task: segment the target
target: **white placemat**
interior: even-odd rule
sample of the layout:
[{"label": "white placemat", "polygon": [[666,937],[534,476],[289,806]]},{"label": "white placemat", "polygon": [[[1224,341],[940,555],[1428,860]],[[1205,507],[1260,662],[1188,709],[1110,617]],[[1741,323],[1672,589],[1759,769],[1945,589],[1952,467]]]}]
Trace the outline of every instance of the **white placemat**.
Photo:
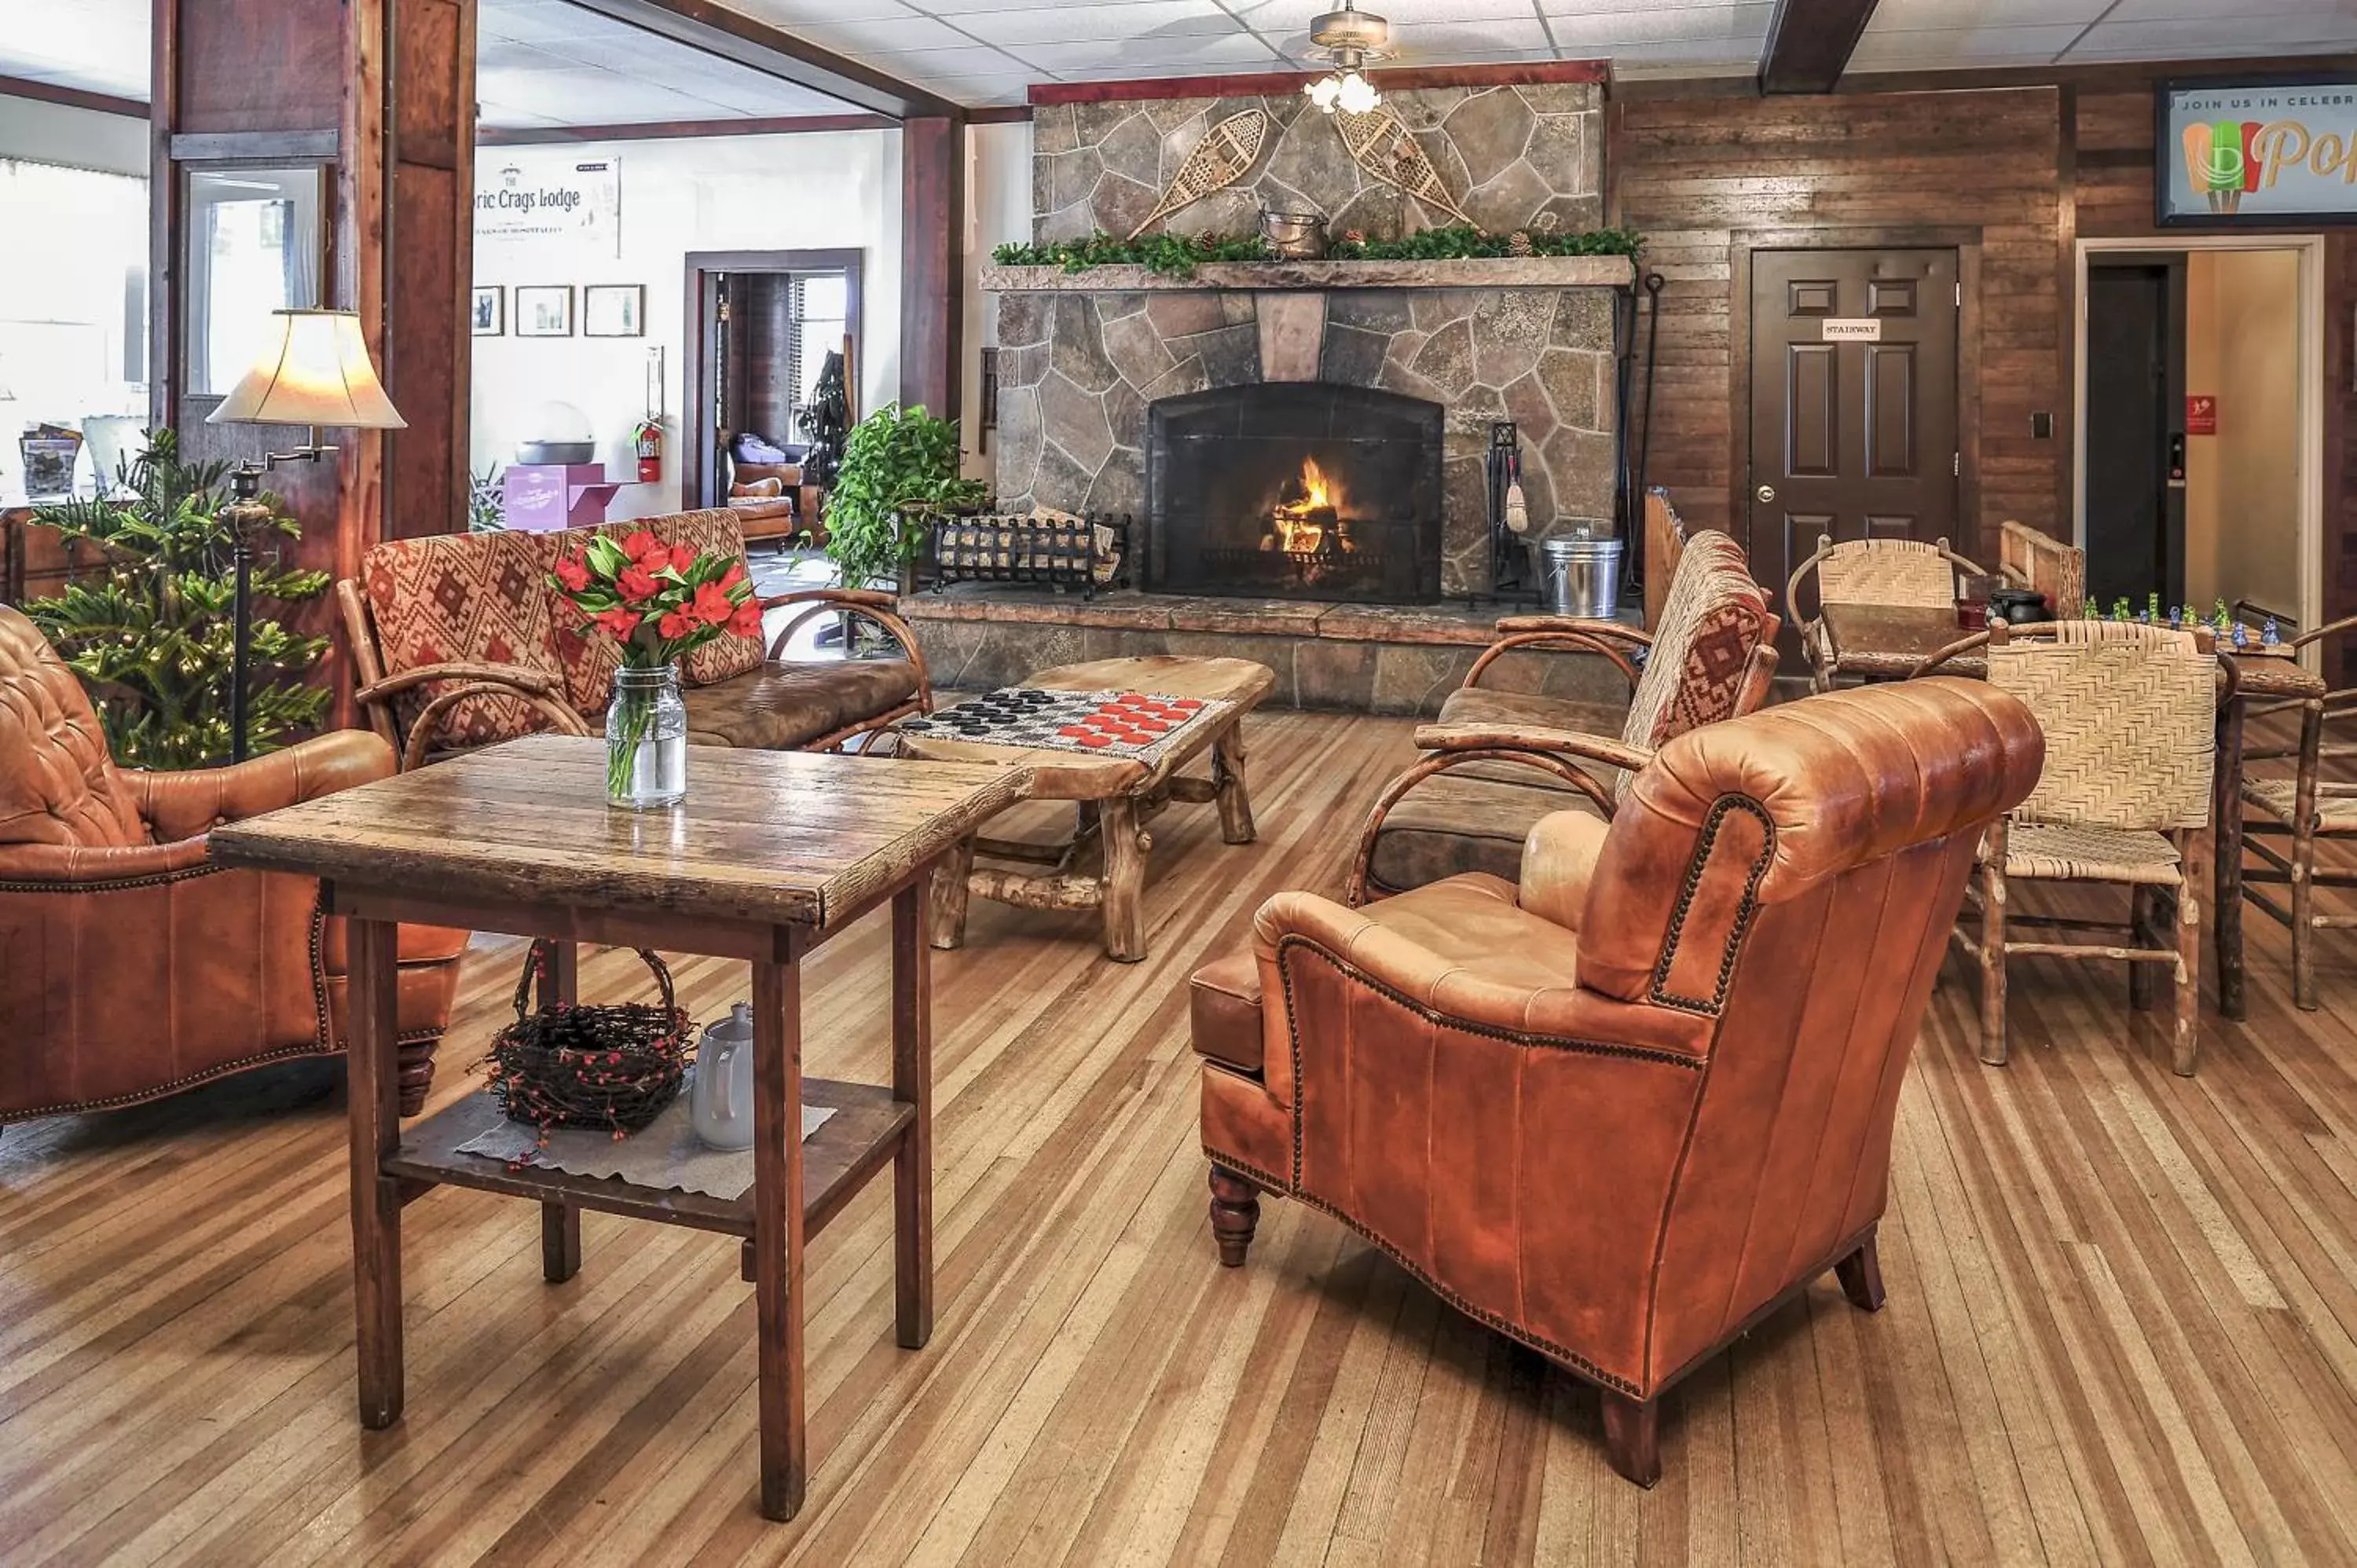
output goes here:
[{"label": "white placemat", "polygon": [[[755,1182],[753,1151],[723,1151],[708,1148],[693,1132],[689,1108],[691,1080],[647,1128],[622,1140],[593,1129],[556,1128],[548,1132],[546,1147],[539,1146],[540,1132],[530,1124],[506,1122],[458,1146],[460,1152],[511,1164],[522,1164],[585,1176],[619,1177],[645,1187],[691,1191],[722,1199],[734,1199],[750,1189]],[[802,1107],[802,1135],[805,1141],[835,1112],[832,1107]]]}]

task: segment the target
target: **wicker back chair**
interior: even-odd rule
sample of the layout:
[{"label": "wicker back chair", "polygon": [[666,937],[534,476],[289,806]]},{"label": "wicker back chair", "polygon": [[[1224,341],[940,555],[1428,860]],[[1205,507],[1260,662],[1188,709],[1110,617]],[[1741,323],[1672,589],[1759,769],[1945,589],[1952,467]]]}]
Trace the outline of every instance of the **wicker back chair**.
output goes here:
[{"label": "wicker back chair", "polygon": [[[2214,656],[2207,633],[2135,624],[2074,620],[2009,631],[2002,622],[1951,651],[1986,642],[1988,681],[2027,704],[2045,732],[2046,755],[2039,783],[2029,798],[1988,830],[1980,850],[1980,886],[1955,938],[1983,968],[1982,1060],[1996,1066],[2007,1061],[2007,961],[2013,953],[2126,961],[2132,1006],[2152,1005],[2150,965],[2169,964],[2176,983],[2172,1068],[2182,1076],[2194,1071],[2200,940],[2199,893],[2208,852],[2221,669],[2232,692],[2233,661]],[[2009,884],[2017,880],[2060,880],[2126,886],[2131,894],[2126,922],[2018,914],[2010,908]],[[2007,934],[2015,927],[2099,933],[2114,940],[2017,940]],[[2163,905],[2173,918],[2174,937],[2163,936]]]},{"label": "wicker back chair", "polygon": [[1999,574],[2009,585],[2026,588],[2044,596],[2056,617],[2070,617],[2082,610],[2085,593],[2084,552],[2017,521],[2007,520],[2001,524],[1999,541]]},{"label": "wicker back chair", "polygon": [[1816,550],[1792,573],[1785,590],[1788,617],[1800,617],[1803,583],[1814,578],[1816,606],[1800,624],[1800,641],[1811,668],[1813,690],[1829,690],[1837,671],[1823,629],[1822,610],[1825,604],[1857,604],[1946,608],[1955,604],[1958,575],[1982,575],[1982,568],[1952,550],[1944,537],[1928,544],[1918,541],[1873,538],[1836,542],[1821,533]]},{"label": "wicker back chair", "polygon": [[[2231,867],[2233,892],[2291,929],[2294,1000],[2302,1010],[2319,1007],[2313,936],[2319,929],[2357,928],[2357,915],[2318,913],[2313,896],[2315,886],[2357,887],[2357,872],[2318,868],[2316,842],[2320,838],[2357,839],[2357,783],[2321,778],[2322,763],[2357,758],[2357,743],[2330,740],[2326,728],[2357,709],[2357,687],[2343,687],[2315,697],[2291,699],[2247,707],[2245,720],[2298,710],[2302,719],[2297,746],[2263,745],[2244,749],[2244,761],[2293,760],[2292,777],[2244,775],[2240,791],[2244,848],[2256,862]],[[2357,630],[2357,616],[2336,620],[2292,640],[2295,651]],[[2288,908],[2253,884],[2288,886]]]}]

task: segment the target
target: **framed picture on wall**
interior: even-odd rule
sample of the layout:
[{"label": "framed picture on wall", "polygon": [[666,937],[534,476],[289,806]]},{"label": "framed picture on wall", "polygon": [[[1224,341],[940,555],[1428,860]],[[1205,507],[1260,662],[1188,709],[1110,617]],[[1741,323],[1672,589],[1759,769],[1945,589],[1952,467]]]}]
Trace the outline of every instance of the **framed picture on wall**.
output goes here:
[{"label": "framed picture on wall", "polygon": [[2250,228],[2346,223],[2357,216],[2357,164],[2351,161],[2357,140],[2357,72],[2169,81],[2155,90],[2156,220],[2161,227]]},{"label": "framed picture on wall", "polygon": [[513,291],[516,317],[515,334],[521,337],[551,338],[574,336],[574,290],[572,285],[515,285]]},{"label": "framed picture on wall", "polygon": [[506,332],[505,311],[505,289],[499,285],[477,286],[473,289],[470,315],[473,336],[501,336]]},{"label": "framed picture on wall", "polygon": [[584,337],[619,338],[644,336],[643,312],[645,290],[643,285],[606,285],[583,286]]}]

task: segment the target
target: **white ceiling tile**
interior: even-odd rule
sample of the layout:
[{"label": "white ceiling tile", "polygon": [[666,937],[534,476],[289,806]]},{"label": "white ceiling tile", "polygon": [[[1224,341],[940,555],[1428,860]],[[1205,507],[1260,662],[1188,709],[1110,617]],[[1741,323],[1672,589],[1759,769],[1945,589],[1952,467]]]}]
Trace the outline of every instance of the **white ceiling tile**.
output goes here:
[{"label": "white ceiling tile", "polygon": [[[2023,25],[2089,23],[2103,14],[2113,0],[1880,0],[1868,23],[1867,34],[1901,30],[1961,30]],[[2207,4],[2216,5],[2219,0],[2202,0]]]},{"label": "white ceiling tile", "polygon": [[967,15],[957,18],[957,26],[974,37],[1002,46],[1083,41],[1113,40],[1135,42],[1141,49],[1152,49],[1166,38],[1237,34],[1238,22],[1211,0],[1137,0],[1128,4],[1055,6]]},{"label": "white ceiling tile", "polygon": [[[1371,0],[1374,9],[1397,27],[1451,22],[1529,19],[1536,14],[1531,0]],[[1305,31],[1316,16],[1340,8],[1340,0],[1227,0],[1227,6],[1248,28],[1268,35]]]},{"label": "white ceiling tile", "polygon": [[898,0],[728,0],[729,7],[760,21],[793,29],[807,24],[834,24],[878,19],[903,18],[914,13],[911,6]]},{"label": "white ceiling tile", "polygon": [[2216,20],[2226,15],[2238,20],[2244,16],[2274,16],[2299,14],[2341,17],[2345,25],[2341,35],[2352,49],[2357,49],[2357,9],[2352,9],[2351,0],[2253,0],[2247,10],[2231,9],[2219,0],[2122,0],[2101,15],[2105,23],[2166,20]]},{"label": "white ceiling tile", "polygon": [[1763,40],[1775,6],[1770,3],[1684,6],[1667,9],[1623,10],[1577,16],[1552,17],[1549,24],[1559,48],[1639,48],[1659,44],[1702,40]]},{"label": "white ceiling tile", "polygon": [[1195,74],[1213,70],[1284,68],[1286,63],[1269,46],[1250,34],[1159,37],[1147,43],[1136,40],[1096,39],[1014,46],[1008,50],[1032,67],[1064,76],[1121,78]]},{"label": "white ceiling tile", "polygon": [[942,20],[912,12],[905,16],[796,26],[791,31],[824,48],[848,53],[869,55],[921,48],[965,46],[974,41],[972,36]]},{"label": "white ceiling tile", "polygon": [[944,77],[931,79],[928,83],[934,91],[966,106],[994,106],[1018,105],[1027,102],[1029,85],[1039,77],[1035,74],[1028,75],[970,78]]},{"label": "white ceiling tile", "polygon": [[2135,49],[2158,59],[2195,57],[2228,48],[2242,50],[2266,45],[2316,48],[2352,47],[2352,24],[2347,14],[2296,13],[2284,14],[2247,13],[2195,19],[2100,22],[2089,29],[2082,47],[2106,50]]},{"label": "white ceiling tile", "polygon": [[982,76],[1014,73],[1028,69],[1027,62],[996,48],[980,44],[968,44],[956,47],[859,56],[878,69],[900,78],[922,82],[937,76]]},{"label": "white ceiling tile", "polygon": [[2079,24],[1870,32],[1862,38],[1851,61],[1851,69],[1900,62],[1935,65],[1954,62],[1972,64],[1999,59],[2017,61],[2027,57],[2050,60],[2078,39],[2085,29]]}]

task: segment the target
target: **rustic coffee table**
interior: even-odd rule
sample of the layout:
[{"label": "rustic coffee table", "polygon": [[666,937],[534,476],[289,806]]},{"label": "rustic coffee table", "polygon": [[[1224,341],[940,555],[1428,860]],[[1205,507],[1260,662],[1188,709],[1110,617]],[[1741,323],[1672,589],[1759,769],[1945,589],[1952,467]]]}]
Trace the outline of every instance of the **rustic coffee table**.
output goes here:
[{"label": "rustic coffee table", "polygon": [[[962,946],[969,896],[1030,908],[1102,911],[1104,950],[1125,963],[1146,958],[1143,891],[1151,837],[1142,824],[1171,800],[1217,804],[1224,842],[1247,844],[1255,835],[1245,777],[1241,722],[1275,686],[1271,669],[1242,659],[1151,655],[1054,667],[1029,677],[1025,686],[1051,691],[1125,691],[1222,703],[1222,712],[1192,723],[1153,760],[962,738],[936,730],[899,732],[902,757],[995,765],[1028,775],[1025,799],[1077,802],[1079,822],[1070,842],[1049,845],[972,836],[942,860],[934,879],[931,942],[944,950]],[[1181,776],[1178,770],[1208,750],[1211,757],[1209,778]],[[976,857],[1045,866],[1028,871],[973,865]]]},{"label": "rustic coffee table", "polygon": [[[443,1183],[537,1200],[542,1206],[544,1276],[560,1283],[579,1270],[582,1208],[742,1237],[746,1276],[757,1287],[760,1511],[782,1520],[800,1509],[806,1478],[803,1246],[888,1163],[894,1173],[898,1343],[922,1348],[931,1333],[931,1025],[925,900],[933,864],[1021,794],[1021,777],[1004,768],[827,755],[691,747],[687,801],[669,811],[636,814],[604,804],[605,746],[596,739],[547,736],[521,740],[213,830],[210,854],[226,864],[320,877],[322,908],[348,918],[350,960],[349,1104],[361,1421],[370,1429],[393,1425],[404,1404],[400,1224],[403,1207]],[[396,922],[436,924],[554,939],[543,1003],[575,998],[579,940],[750,960],[755,1027],[755,1182],[737,1199],[526,1167],[457,1151],[501,1116],[483,1090],[401,1132],[395,1111]],[[893,919],[893,1084],[888,1088],[802,1077],[800,963],[808,951],[888,902]],[[804,1100],[836,1112],[806,1139],[798,1136]]]}]

